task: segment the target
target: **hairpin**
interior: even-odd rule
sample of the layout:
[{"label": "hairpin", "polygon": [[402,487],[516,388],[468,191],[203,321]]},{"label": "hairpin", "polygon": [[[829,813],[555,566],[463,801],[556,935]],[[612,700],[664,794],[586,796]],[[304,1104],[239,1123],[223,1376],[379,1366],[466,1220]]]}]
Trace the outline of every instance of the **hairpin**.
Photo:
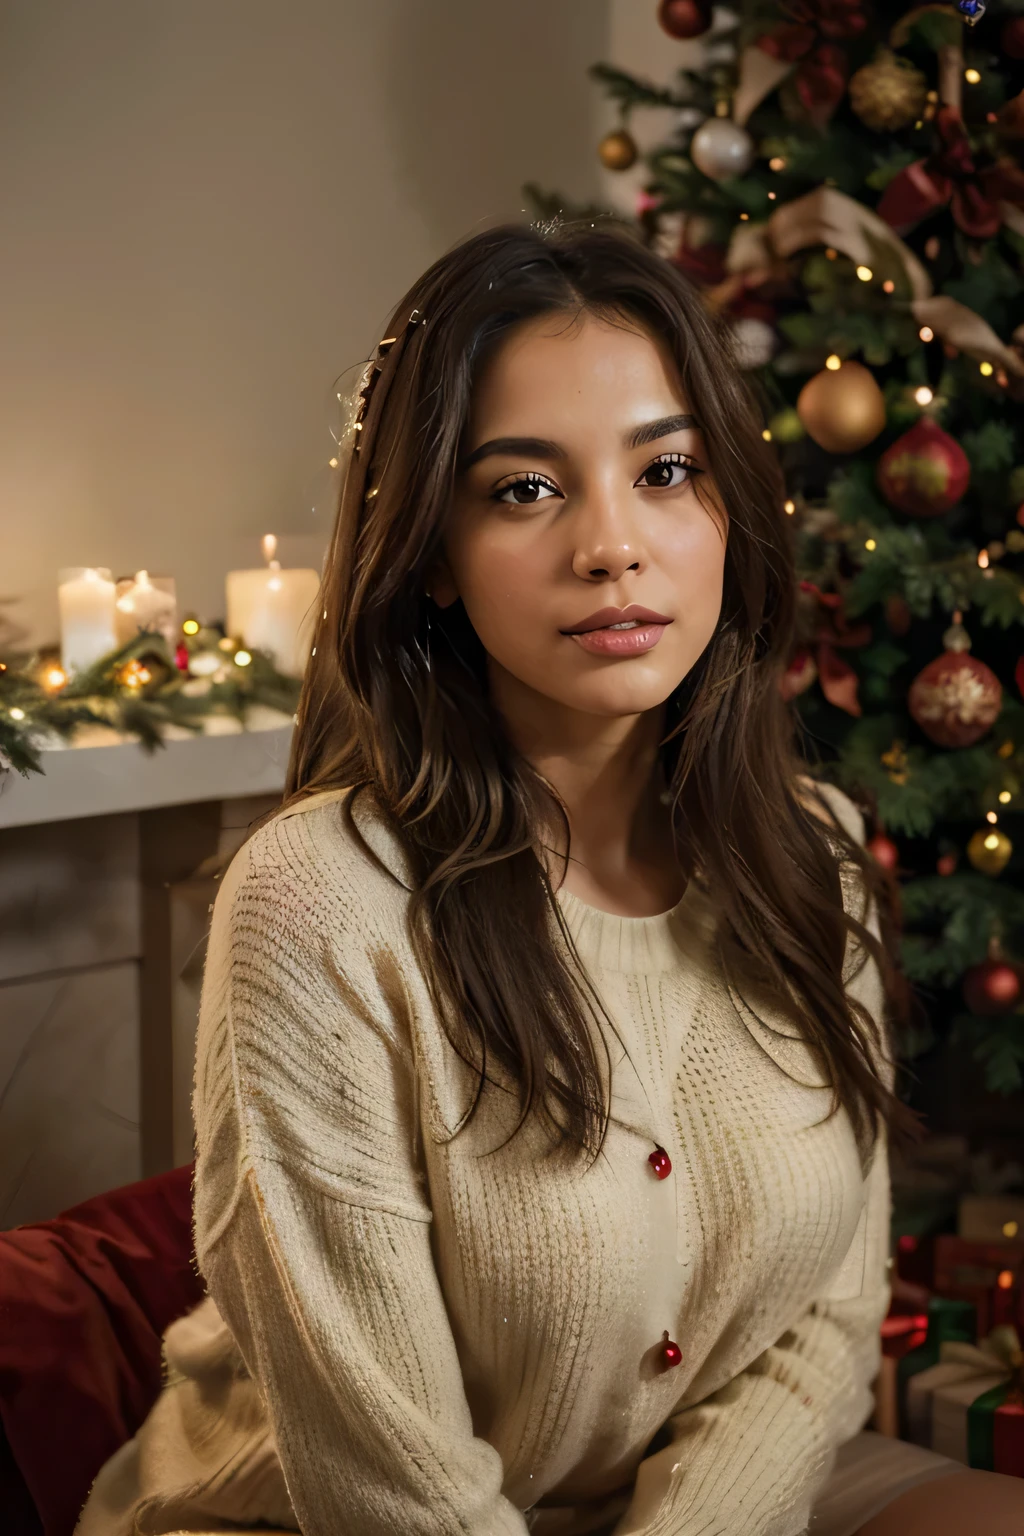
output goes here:
[{"label": "hairpin", "polygon": [[[382,371],[382,361],[398,339],[396,335],[383,338],[377,345],[374,356],[366,363],[358,393],[356,413],[352,423],[353,432],[357,434],[362,431],[364,419],[374,387]],[[422,315],[419,309],[413,309],[406,322],[406,330],[411,326],[426,323],[426,317]],[[358,454],[360,447],[358,435],[353,445],[353,452]]]}]

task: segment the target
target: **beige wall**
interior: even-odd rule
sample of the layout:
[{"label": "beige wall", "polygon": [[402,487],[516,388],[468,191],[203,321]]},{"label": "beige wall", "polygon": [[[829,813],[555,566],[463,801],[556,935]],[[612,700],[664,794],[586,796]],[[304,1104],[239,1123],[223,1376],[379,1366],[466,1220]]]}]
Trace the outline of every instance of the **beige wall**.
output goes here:
[{"label": "beige wall", "polygon": [[532,179],[588,197],[596,191],[594,144],[598,93],[585,77],[588,64],[606,55],[609,0],[218,0],[0,0],[0,592],[8,617],[36,642],[56,638],[55,571],[60,564],[98,563],[123,573],[140,566],[176,575],[183,605],[211,618],[223,613],[223,573],[230,565],[255,559],[259,534],[277,530],[287,563],[315,561],[328,519],[332,379],[364,356],[405,285],[448,244],[494,218],[519,214],[521,182]]}]

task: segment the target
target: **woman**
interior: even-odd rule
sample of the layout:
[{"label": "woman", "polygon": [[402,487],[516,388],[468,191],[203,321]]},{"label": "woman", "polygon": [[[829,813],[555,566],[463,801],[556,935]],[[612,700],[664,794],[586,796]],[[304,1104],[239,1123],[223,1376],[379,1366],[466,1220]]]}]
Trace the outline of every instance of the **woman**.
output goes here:
[{"label": "woman", "polygon": [[886,1123],[900,1120],[885,1039],[884,988],[892,979],[858,812],[800,776],[776,682],[791,638],[794,582],[777,471],[743,387],[699,299],[676,272],[628,238],[588,228],[500,229],[475,237],[439,261],[401,302],[364,378],[283,811],[251,837],[226,876],[213,919],[197,1051],[196,1249],[211,1297],[167,1334],[168,1385],[142,1432],[103,1471],[80,1523],[81,1535],[275,1526],[317,1536],[611,1536],[838,1536],[961,1532],[967,1499],[972,1533],[1018,1530],[1023,1487],[863,1430],[888,1291]]}]

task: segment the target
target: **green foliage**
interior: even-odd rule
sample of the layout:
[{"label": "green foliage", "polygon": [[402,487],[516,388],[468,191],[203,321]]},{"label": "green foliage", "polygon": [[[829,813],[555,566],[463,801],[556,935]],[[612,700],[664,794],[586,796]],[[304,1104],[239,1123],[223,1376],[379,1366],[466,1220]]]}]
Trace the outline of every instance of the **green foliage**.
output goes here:
[{"label": "green foliage", "polygon": [[972,473],[989,474],[1009,469],[1014,464],[1017,435],[1010,423],[990,419],[977,429],[965,431],[960,438],[960,444],[971,463]]},{"label": "green foliage", "polygon": [[1016,1013],[1004,1017],[984,1018],[962,1013],[955,1018],[951,1035],[952,1042],[970,1045],[972,1056],[983,1066],[985,1087],[994,1094],[1009,1095],[1024,1087],[1024,1017]]}]

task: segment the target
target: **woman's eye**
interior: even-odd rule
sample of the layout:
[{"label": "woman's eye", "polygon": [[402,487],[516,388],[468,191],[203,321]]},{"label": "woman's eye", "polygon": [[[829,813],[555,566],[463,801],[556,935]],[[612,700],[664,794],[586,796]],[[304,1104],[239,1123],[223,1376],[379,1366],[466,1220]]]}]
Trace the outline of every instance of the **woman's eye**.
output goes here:
[{"label": "woman's eye", "polygon": [[538,476],[528,475],[507,484],[495,493],[495,499],[506,504],[529,505],[559,494],[556,488],[549,482]]},{"label": "woman's eye", "polygon": [[645,468],[635,485],[651,488],[678,488],[697,473],[696,467],[678,455],[661,457]]}]

